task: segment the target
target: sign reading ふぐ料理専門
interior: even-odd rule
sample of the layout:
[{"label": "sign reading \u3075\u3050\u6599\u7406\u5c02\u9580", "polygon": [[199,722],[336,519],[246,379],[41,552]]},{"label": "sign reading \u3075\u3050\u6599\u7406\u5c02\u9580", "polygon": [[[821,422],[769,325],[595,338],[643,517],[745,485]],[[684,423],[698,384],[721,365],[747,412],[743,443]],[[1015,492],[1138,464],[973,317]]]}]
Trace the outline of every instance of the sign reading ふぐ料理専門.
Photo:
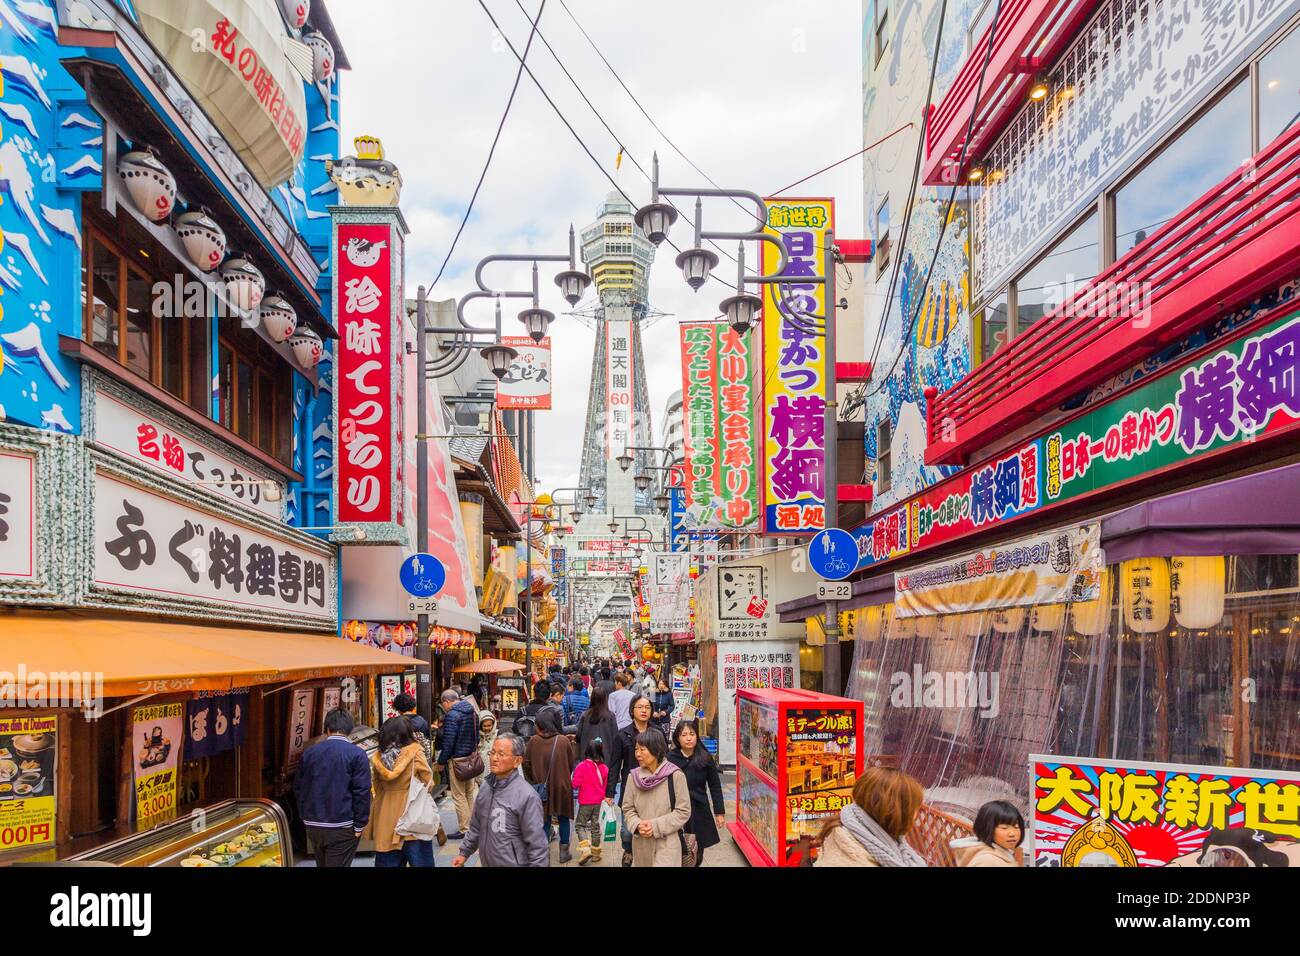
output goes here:
[{"label": "sign reading \u3075\u3050\u6599\u7406\u5c02\u9580", "polygon": [[1033,845],[1037,863],[1070,867],[1109,866],[1216,866],[1221,855],[1248,866],[1289,867],[1300,865],[1300,776],[1251,769],[1125,761],[1084,757],[1031,755]]},{"label": "sign reading \u3075\u3050\u6599\u7406\u5c02\u9580", "polygon": [[[824,280],[827,274],[826,239],[835,226],[833,199],[766,199],[770,213],[766,231],[779,237],[787,253],[786,275],[790,282],[763,285],[763,459],[766,463],[762,485],[763,531],[767,534],[812,533],[825,527],[825,419],[827,372],[824,336],[813,327],[820,321],[807,318],[793,322],[787,307],[804,316],[827,315],[827,289]],[[761,245],[764,274],[776,269],[777,251],[765,241]],[[784,304],[777,296],[778,287],[787,294]]]},{"label": "sign reading \u3075\u3050\u6599\u7406\u5c02\u9580", "polygon": [[854,531],[858,544],[859,570],[906,553],[914,553],[1170,467],[1177,466],[1216,451],[1294,428],[1300,415],[1300,313],[1290,313],[1198,359],[1176,365],[1119,398],[1101,404],[1048,433],[937,484]]}]

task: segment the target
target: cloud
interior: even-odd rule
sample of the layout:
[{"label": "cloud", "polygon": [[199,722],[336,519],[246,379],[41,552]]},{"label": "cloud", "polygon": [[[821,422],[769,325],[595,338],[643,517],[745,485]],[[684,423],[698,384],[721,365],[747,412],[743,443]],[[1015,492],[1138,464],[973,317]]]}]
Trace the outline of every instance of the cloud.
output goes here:
[{"label": "cloud", "polygon": [[[564,0],[666,135],[719,184],[766,193],[777,189],[862,147],[860,4],[854,0],[795,5],[783,0],[719,4],[688,0],[660,0],[651,6],[605,0]],[[474,0],[385,0],[330,4],[353,69],[341,78],[343,141],[363,132],[382,138],[387,155],[400,165],[404,180],[403,211],[411,228],[407,258],[407,293],[433,280],[465,211],[519,66]],[[591,222],[610,186],[525,74],[468,224],[432,297],[460,296],[472,288],[474,266],[483,256],[500,252],[564,252],[570,222],[580,229]],[[648,201],[649,187],[632,160],[649,170],[651,153],[658,150],[664,183],[682,186],[708,185],[654,129],[592,50],[558,0],[548,0],[540,30],[614,132],[612,138],[569,82],[541,41],[536,39],[527,58],[537,77],[603,166],[638,204]],[[549,270],[541,275],[543,304],[561,316],[552,329],[555,351],[555,410],[536,415],[538,478],[542,488],[577,484],[595,334],[564,313]],[[694,294],[683,282],[665,243],[651,274],[651,305],[671,314],[643,333],[654,435],[659,438],[666,397],[680,386],[677,322],[711,318],[729,290],[715,282]],[[795,194],[836,197],[838,234],[863,236],[861,160],[854,160],[796,189]],[[513,0],[485,0],[510,41],[522,51],[530,24]],[[704,217],[710,229],[732,230],[746,226],[746,216],[726,200],[710,200]],[[502,268],[490,276],[512,288],[529,287],[527,266]],[[718,272],[732,283],[736,265],[723,255]],[[684,249],[690,232],[680,221],[672,237]],[[505,322],[513,326],[519,300],[507,301]],[[628,150],[618,174],[612,167],[620,143]],[[523,0],[531,16],[538,0]]]}]

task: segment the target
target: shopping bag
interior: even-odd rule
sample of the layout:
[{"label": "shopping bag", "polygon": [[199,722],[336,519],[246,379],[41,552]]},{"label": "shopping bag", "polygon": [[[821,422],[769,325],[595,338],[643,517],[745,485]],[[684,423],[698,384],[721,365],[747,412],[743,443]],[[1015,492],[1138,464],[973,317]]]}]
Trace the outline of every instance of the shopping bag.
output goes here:
[{"label": "shopping bag", "polygon": [[393,829],[396,835],[425,840],[434,839],[439,823],[439,816],[436,804],[429,789],[413,773],[405,810]]},{"label": "shopping bag", "polygon": [[617,813],[613,807],[602,801],[600,815],[600,828],[599,833],[601,842],[611,842],[619,838],[619,822]]}]

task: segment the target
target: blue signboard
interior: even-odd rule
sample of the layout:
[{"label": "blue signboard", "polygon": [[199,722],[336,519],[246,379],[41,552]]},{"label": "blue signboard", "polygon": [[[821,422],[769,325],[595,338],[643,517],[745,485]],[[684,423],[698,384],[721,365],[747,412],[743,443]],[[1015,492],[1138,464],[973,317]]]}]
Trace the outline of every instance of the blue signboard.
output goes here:
[{"label": "blue signboard", "polygon": [[400,581],[405,590],[414,597],[425,598],[432,597],[438,594],[446,583],[446,571],[439,559],[429,553],[416,553],[403,561],[400,572]]},{"label": "blue signboard", "polygon": [[689,547],[689,534],[687,530],[685,503],[685,489],[681,486],[668,488],[670,502],[669,513],[671,550],[675,552],[687,551]]},{"label": "blue signboard", "polygon": [[847,531],[837,528],[832,528],[817,532],[810,541],[808,552],[810,565],[817,574],[827,580],[836,581],[845,580],[856,571],[858,560],[858,551],[856,539]]}]

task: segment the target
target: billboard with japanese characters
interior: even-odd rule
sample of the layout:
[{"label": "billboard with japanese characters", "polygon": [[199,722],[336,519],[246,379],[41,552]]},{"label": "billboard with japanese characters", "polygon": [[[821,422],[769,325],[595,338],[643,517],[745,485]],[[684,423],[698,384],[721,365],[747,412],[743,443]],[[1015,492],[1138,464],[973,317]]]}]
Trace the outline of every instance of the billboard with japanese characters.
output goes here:
[{"label": "billboard with japanese characters", "polygon": [[680,327],[683,384],[684,454],[686,462],[685,503],[697,530],[756,530],[759,514],[754,381],[755,363],[751,357],[751,336],[739,334],[726,323],[683,323]]},{"label": "billboard with japanese characters", "polygon": [[1292,429],[1300,420],[1300,313],[1293,312],[1267,323],[1250,334],[1141,383],[1138,387],[976,467],[969,468],[880,515],[855,531],[861,570],[902,554],[913,553],[1151,474],[1173,468],[1210,453]]},{"label": "billboard with japanese characters", "polygon": [[501,343],[516,350],[516,356],[497,386],[497,405],[501,410],[547,410],[552,408],[552,374],[551,339],[545,336],[540,343],[527,336],[502,336]]},{"label": "billboard with japanese characters", "polygon": [[1300,865],[1300,776],[1241,768],[1121,761],[1079,757],[1031,755],[1033,852],[1038,865],[1073,867],[1200,867],[1223,866],[1294,867]]},{"label": "billboard with japanese characters", "polygon": [[625,448],[636,443],[634,436],[634,380],[632,358],[632,323],[625,319],[609,319],[606,324],[606,460],[623,455]]},{"label": "billboard with japanese characters", "polygon": [[348,210],[335,214],[333,299],[339,336],[334,366],[335,434],[335,490],[336,524],[365,526],[364,544],[404,544],[402,474],[403,460],[403,363],[405,318],[402,311],[403,228],[395,210]]},{"label": "billboard with japanese characters", "polygon": [[837,818],[841,809],[852,801],[852,791],[857,781],[858,712],[855,707],[821,707],[806,709],[789,709],[785,710],[786,852],[803,837],[816,838],[829,819]]},{"label": "billboard with japanese characters", "polygon": [[[763,532],[772,535],[812,533],[825,527],[825,419],[827,372],[824,334],[813,327],[820,321],[809,318],[791,320],[789,307],[802,315],[826,315],[826,285],[802,280],[827,276],[826,235],[834,230],[834,202],[830,199],[767,199],[769,210],[768,232],[779,237],[786,249],[787,263],[783,274],[791,280],[778,286],[785,294],[784,302],[777,298],[777,284],[763,285],[763,360],[761,368],[763,419]],[[763,273],[774,271],[778,260],[776,248],[765,242],[761,244]]]},{"label": "billboard with japanese characters", "polygon": [[719,746],[717,756],[721,763],[731,765],[736,763],[737,743],[737,690],[749,688],[800,688],[799,641],[787,641],[757,641],[719,644],[716,686]]}]

